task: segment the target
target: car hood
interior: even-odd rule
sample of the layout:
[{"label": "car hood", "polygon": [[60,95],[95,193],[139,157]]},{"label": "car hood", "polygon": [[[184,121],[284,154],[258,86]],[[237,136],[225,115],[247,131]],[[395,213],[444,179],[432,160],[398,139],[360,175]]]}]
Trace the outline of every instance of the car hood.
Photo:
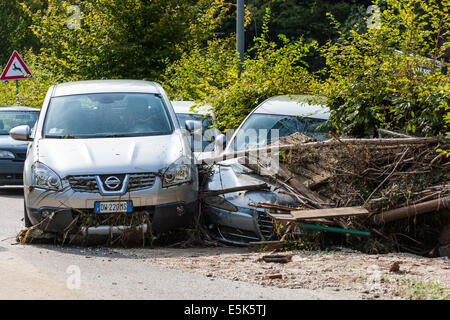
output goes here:
[{"label": "car hood", "polygon": [[[269,185],[272,190],[277,186],[266,177],[256,174],[250,169],[239,163],[239,159],[233,159],[221,162],[213,166],[213,171],[205,186],[205,190],[220,190],[233,187],[255,185],[265,183]],[[223,197],[237,207],[249,207],[247,203],[257,203],[261,202],[266,203],[276,203],[282,205],[295,205],[296,203],[294,199],[288,195],[274,192],[267,190],[258,190],[254,191],[243,191],[224,194]]]},{"label": "car hood", "polygon": [[69,175],[86,174],[110,174],[146,172],[157,172],[166,168],[180,157],[184,155],[184,150],[181,137],[177,134],[170,135],[139,137],[113,138],[85,139],[43,139],[38,142],[38,160],[53,169],[62,177]]}]

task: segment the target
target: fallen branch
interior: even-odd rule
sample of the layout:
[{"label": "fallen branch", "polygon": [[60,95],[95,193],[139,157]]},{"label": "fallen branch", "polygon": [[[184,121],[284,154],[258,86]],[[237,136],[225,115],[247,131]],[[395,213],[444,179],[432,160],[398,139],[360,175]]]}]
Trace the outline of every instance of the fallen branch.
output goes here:
[{"label": "fallen branch", "polygon": [[199,193],[199,198],[201,199],[216,196],[223,194],[231,193],[241,191],[251,191],[265,189],[269,189],[269,187],[266,183],[262,183],[262,184],[243,186],[228,188],[219,190],[215,190],[203,191]]},{"label": "fallen branch", "polygon": [[378,129],[379,136],[381,139],[383,135],[387,136],[403,138],[412,138],[412,136],[400,133],[385,129]]},{"label": "fallen branch", "polygon": [[248,205],[253,207],[271,210],[286,211],[288,212],[297,210],[301,210],[303,208],[296,207],[292,207],[284,206],[276,204],[268,203],[256,203],[258,204],[252,203],[248,203]]},{"label": "fallen branch", "polygon": [[372,216],[371,221],[376,224],[382,224],[411,217],[422,214],[438,211],[445,208],[448,209],[447,213],[450,213],[450,196],[449,196],[429,201],[418,204],[400,208],[387,211]]},{"label": "fallen branch", "polygon": [[213,163],[240,157],[254,157],[260,154],[267,156],[268,153],[272,152],[276,153],[280,151],[294,149],[297,151],[309,148],[318,148],[328,146],[335,146],[344,143],[348,144],[372,146],[391,146],[414,145],[422,145],[440,142],[443,138],[429,137],[419,137],[417,138],[388,138],[384,139],[380,138],[370,139],[345,138],[338,141],[332,139],[324,141],[306,143],[282,145],[273,145],[265,147],[231,152],[227,153],[223,153],[219,155],[203,159],[204,163]]}]

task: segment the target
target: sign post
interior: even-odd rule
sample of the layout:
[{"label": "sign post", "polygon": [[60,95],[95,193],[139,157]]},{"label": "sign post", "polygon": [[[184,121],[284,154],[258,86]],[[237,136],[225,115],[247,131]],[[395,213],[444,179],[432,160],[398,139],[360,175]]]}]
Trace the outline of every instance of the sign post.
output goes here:
[{"label": "sign post", "polygon": [[19,91],[19,84],[18,80],[31,79],[32,75],[25,63],[16,50],[15,50],[11,56],[7,64],[0,77],[0,81],[6,81],[15,80],[16,88],[16,98],[18,95]]}]

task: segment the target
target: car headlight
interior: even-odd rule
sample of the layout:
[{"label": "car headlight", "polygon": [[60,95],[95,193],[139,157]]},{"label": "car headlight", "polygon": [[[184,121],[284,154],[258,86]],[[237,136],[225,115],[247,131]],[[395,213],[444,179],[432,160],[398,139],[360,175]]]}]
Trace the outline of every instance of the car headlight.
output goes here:
[{"label": "car headlight", "polygon": [[191,169],[190,165],[187,165],[182,162],[184,158],[180,158],[169,166],[165,172],[163,176],[162,186],[167,187],[191,181]]},{"label": "car headlight", "polygon": [[0,150],[0,159],[14,159],[15,157],[14,153],[13,153],[9,151],[4,150]]},{"label": "car headlight", "polygon": [[47,189],[52,190],[58,190],[61,185],[61,180],[59,176],[52,170],[43,164],[39,162],[35,162],[32,167],[32,185],[37,188]]}]

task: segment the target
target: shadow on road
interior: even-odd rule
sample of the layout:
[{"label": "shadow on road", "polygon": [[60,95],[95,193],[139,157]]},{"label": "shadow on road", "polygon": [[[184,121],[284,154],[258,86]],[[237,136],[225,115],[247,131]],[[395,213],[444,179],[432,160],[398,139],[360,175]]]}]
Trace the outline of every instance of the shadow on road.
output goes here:
[{"label": "shadow on road", "polygon": [[21,186],[4,186],[0,187],[0,197],[7,198],[15,198],[20,199],[18,198],[23,198],[23,187]]}]

